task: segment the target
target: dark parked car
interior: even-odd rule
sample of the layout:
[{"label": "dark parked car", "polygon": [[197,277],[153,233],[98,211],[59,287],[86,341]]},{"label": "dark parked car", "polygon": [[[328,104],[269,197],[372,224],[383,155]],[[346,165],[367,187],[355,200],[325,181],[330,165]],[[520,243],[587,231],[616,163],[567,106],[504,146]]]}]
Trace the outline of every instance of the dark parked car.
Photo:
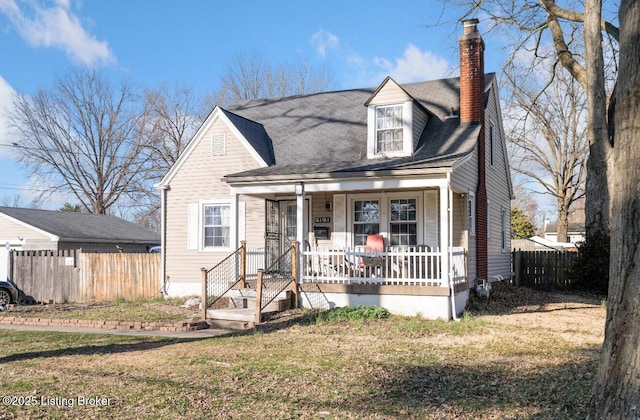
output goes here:
[{"label": "dark parked car", "polygon": [[4,307],[6,305],[10,303],[16,303],[18,299],[18,291],[10,282],[6,281],[0,281],[0,306]]}]

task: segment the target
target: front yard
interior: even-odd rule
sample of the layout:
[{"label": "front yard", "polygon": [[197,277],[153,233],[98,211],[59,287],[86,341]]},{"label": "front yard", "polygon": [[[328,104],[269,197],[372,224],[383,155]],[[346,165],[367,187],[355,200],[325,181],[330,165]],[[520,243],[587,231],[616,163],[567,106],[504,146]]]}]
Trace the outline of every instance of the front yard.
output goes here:
[{"label": "front yard", "polygon": [[497,290],[490,303],[480,301],[470,305],[474,314],[458,322],[427,321],[416,318],[391,317],[384,320],[311,322],[308,315],[278,319],[260,331],[200,340],[31,332],[0,330],[0,363],[2,374],[3,405],[0,418],[370,418],[549,418],[584,418],[603,338],[605,310],[598,299],[569,295],[546,294],[507,287]]}]

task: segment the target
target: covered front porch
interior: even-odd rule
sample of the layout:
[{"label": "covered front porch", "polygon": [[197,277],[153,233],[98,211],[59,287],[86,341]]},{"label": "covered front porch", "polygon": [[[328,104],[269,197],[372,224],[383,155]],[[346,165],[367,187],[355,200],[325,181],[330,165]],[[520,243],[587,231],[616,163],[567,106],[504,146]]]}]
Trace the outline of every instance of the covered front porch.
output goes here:
[{"label": "covered front porch", "polygon": [[[269,272],[271,264],[295,242],[300,244],[295,255],[297,272],[291,274],[300,286],[299,302],[304,306],[324,309],[336,306],[367,304],[384,306],[393,313],[449,319],[462,312],[468,296],[469,284],[467,220],[467,194],[453,191],[448,174],[439,173],[403,178],[343,180],[339,182],[328,179],[265,183],[232,183],[232,191],[238,202],[242,196],[265,199],[265,223],[264,264],[257,266]],[[373,248],[367,243],[371,237],[377,237],[379,244]]]}]

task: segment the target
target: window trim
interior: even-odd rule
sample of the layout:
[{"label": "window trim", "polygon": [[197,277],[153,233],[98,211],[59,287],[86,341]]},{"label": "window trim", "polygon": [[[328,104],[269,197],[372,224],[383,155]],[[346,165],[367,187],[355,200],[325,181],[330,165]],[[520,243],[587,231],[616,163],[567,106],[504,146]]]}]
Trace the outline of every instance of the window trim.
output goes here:
[{"label": "window trim", "polygon": [[507,217],[506,210],[505,208],[501,206],[501,251],[503,252],[507,252]]},{"label": "window trim", "polygon": [[491,202],[488,198],[487,201],[487,238],[491,238]]},{"label": "window trim", "polygon": [[425,240],[425,219],[424,196],[423,191],[415,190],[407,190],[407,191],[375,193],[347,194],[346,223],[346,234],[348,239],[344,241],[352,247],[360,247],[364,245],[355,245],[355,233],[354,229],[355,211],[354,201],[371,200],[378,200],[380,204],[379,213],[379,234],[384,237],[387,244],[390,238],[390,204],[392,199],[415,199],[417,211],[417,243],[422,244]]},{"label": "window trim", "polygon": [[[236,216],[232,200],[228,199],[210,199],[206,200],[200,200],[199,206],[198,229],[198,244],[199,242],[198,250],[204,252],[228,252],[232,250],[234,238],[234,228],[237,224]],[[223,207],[225,206],[229,208],[229,246],[205,246],[205,207],[209,206],[218,206]]]},{"label": "window trim", "polygon": [[351,232],[351,243],[353,247],[360,246],[365,246],[356,244],[356,238],[357,234],[355,228],[356,224],[364,225],[365,224],[376,224],[369,222],[365,223],[361,222],[356,222],[355,213],[355,203],[359,201],[377,201],[379,206],[378,211],[378,218],[377,222],[378,226],[378,234],[384,234],[383,232],[384,226],[382,221],[383,217],[383,207],[384,203],[380,195],[367,195],[365,196],[355,196],[351,197],[350,204],[350,213],[349,211],[350,222],[349,224]]},{"label": "window trim", "polygon": [[[401,104],[393,104],[391,105],[381,105],[375,107],[374,134],[374,153],[377,155],[383,155],[387,156],[396,154],[404,150],[404,132],[405,128],[404,119],[404,106]],[[380,151],[379,149],[378,134],[382,131],[388,131],[391,130],[401,130],[400,148],[399,149]],[[399,109],[400,113],[400,117],[399,126],[396,126],[388,128],[378,128],[378,123],[380,119],[378,112],[384,109]],[[395,122],[395,115],[391,120]],[[394,143],[398,140],[391,140]]]},{"label": "window trim", "polygon": [[[376,159],[390,157],[396,157],[411,156],[414,147],[413,130],[413,120],[414,106],[412,100],[398,102],[372,105],[368,105],[367,130],[367,159]],[[402,107],[402,148],[396,151],[378,152],[377,147],[377,109],[388,107]]]},{"label": "window trim", "polygon": [[495,147],[494,132],[494,128],[492,124],[489,127],[489,157],[490,167],[494,168],[495,166]]},{"label": "window trim", "polygon": [[[419,201],[418,197],[404,197],[389,197],[387,206],[389,215],[388,226],[388,236],[389,246],[416,246],[421,244],[419,239],[421,236],[419,230],[420,220]],[[415,203],[415,221],[399,221],[394,223],[392,219],[392,207],[391,205],[393,200],[413,200]],[[393,233],[392,228],[393,224],[404,224],[408,225],[411,224],[415,224],[416,234],[416,244],[404,244],[392,245],[391,242]]]}]

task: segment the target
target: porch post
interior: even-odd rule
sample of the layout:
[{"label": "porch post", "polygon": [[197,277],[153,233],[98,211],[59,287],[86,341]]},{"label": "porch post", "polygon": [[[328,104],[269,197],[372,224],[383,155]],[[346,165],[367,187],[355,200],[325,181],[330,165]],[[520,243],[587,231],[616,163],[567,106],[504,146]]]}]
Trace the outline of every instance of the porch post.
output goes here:
[{"label": "porch post", "polygon": [[297,209],[296,222],[297,231],[296,233],[297,241],[299,244],[296,255],[294,256],[297,260],[297,264],[295,276],[298,282],[301,281],[302,264],[303,264],[302,252],[305,248],[305,242],[304,233],[306,228],[306,224],[304,208],[305,203],[304,192],[304,183],[298,183],[295,187],[296,196],[297,200],[296,205]]},{"label": "porch post", "polygon": [[442,280],[447,284],[445,285],[450,286],[450,278],[449,245],[450,247],[449,240],[451,227],[449,221],[449,189],[448,184],[444,186],[440,186],[439,192],[440,210],[440,256],[441,260],[440,267],[440,273]]},{"label": "porch post", "polygon": [[239,245],[239,217],[239,195],[232,188],[231,195],[231,206],[230,210],[231,214],[231,220],[235,221],[234,226],[230,230],[230,244],[232,249],[237,249]]}]

